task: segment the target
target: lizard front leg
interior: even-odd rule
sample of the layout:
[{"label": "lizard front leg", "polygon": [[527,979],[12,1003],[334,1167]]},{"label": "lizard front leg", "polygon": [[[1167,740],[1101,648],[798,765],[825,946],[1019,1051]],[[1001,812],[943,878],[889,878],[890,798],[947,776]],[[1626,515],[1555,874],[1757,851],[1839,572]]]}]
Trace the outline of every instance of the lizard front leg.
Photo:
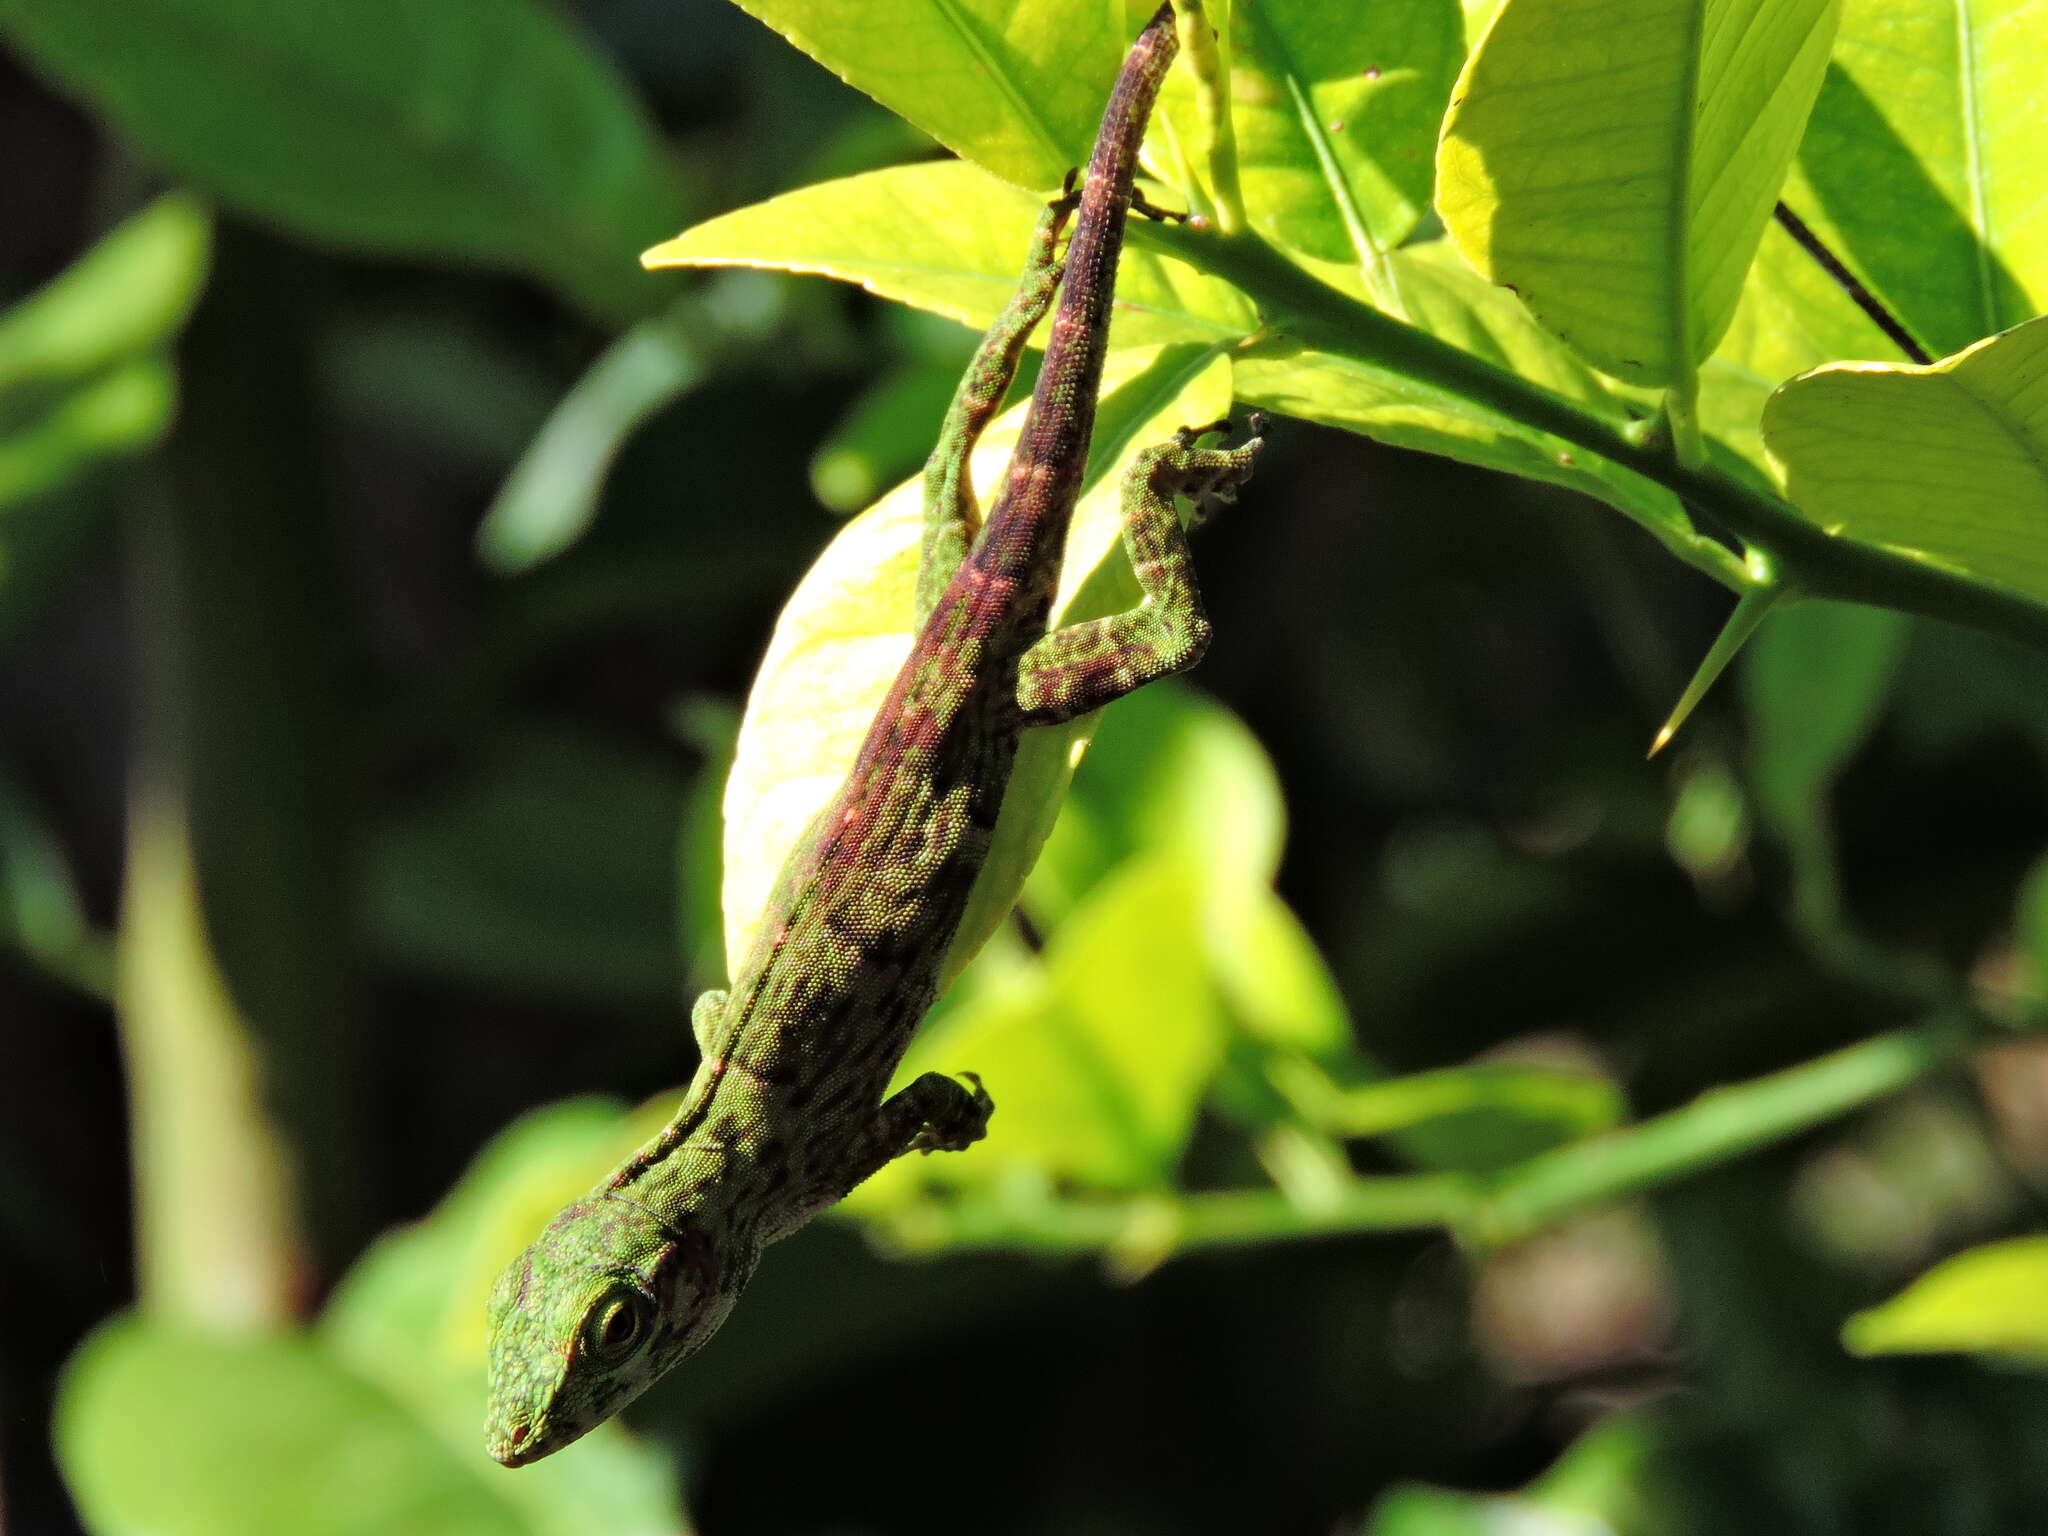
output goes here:
[{"label": "lizard front leg", "polygon": [[984,1138],[994,1102],[976,1074],[964,1073],[959,1077],[927,1072],[884,1101],[855,1141],[843,1167],[846,1182],[831,1197],[836,1200],[896,1158],[911,1152],[958,1151]]},{"label": "lizard front leg", "polygon": [[1144,597],[1137,609],[1055,631],[1035,643],[1021,659],[1017,701],[1024,725],[1060,724],[1107,705],[1149,682],[1193,666],[1207,647],[1209,632],[1189,550],[1175,507],[1176,496],[1230,498],[1249,477],[1262,442],[1260,417],[1252,417],[1253,437],[1234,450],[1195,448],[1196,439],[1229,424],[1179,431],[1172,442],[1146,450],[1133,463],[1123,484],[1123,541]]},{"label": "lizard front leg", "polygon": [[1049,309],[1057,291],[1062,269],[1057,253],[1058,238],[1078,199],[1070,187],[1041,213],[1021,280],[1011,299],[985,333],[956,390],[925,471],[923,536],[916,594],[916,620],[920,624],[930,615],[974,538],[981,521],[969,473],[971,454],[987,424],[1001,408],[1030,332]]},{"label": "lizard front leg", "polygon": [[958,1078],[939,1073],[924,1073],[878,1106],[848,1142],[832,1146],[830,1165],[801,1179],[801,1192],[782,1215],[763,1228],[763,1240],[773,1240],[798,1227],[817,1212],[838,1201],[886,1165],[907,1153],[961,1150],[983,1138],[994,1104],[977,1074],[963,1073]]}]

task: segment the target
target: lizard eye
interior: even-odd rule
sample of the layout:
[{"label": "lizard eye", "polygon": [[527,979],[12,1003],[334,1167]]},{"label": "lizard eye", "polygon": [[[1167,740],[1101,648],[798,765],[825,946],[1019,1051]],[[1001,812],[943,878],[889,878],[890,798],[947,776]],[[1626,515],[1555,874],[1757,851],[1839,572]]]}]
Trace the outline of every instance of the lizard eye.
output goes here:
[{"label": "lizard eye", "polygon": [[602,1358],[616,1361],[632,1353],[638,1346],[647,1330],[648,1318],[648,1302],[638,1291],[620,1290],[612,1293],[593,1310],[586,1326],[586,1336],[591,1348]]}]

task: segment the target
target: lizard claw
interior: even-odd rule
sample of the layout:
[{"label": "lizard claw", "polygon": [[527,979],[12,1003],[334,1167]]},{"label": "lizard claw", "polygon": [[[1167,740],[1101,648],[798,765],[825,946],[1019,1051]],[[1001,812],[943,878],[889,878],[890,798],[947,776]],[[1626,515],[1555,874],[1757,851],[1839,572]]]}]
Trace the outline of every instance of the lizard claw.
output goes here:
[{"label": "lizard claw", "polygon": [[1172,222],[1187,223],[1191,217],[1189,212],[1161,208],[1150,202],[1141,191],[1133,187],[1130,211],[1158,222]]},{"label": "lizard claw", "polygon": [[962,1071],[955,1084],[956,1096],[929,1120],[913,1138],[910,1149],[927,1154],[936,1151],[959,1151],[984,1138],[994,1104],[979,1075],[970,1071]]}]

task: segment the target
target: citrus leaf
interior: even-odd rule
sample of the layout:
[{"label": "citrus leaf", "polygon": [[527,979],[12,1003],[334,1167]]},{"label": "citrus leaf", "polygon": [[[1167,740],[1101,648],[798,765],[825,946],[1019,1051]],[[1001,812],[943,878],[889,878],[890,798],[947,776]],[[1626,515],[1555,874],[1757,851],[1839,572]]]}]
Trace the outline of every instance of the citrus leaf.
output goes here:
[{"label": "citrus leaf", "polygon": [[1653,0],[1631,5],[1588,5],[1582,0],[1508,0],[1497,13],[1455,88],[1439,154],[1439,208],[1457,245],[1489,279],[1514,288],[1542,321],[1608,373],[1645,385],[1684,384],[1723,336],[1819,85],[1836,25],[1837,0]]},{"label": "citrus leaf", "polygon": [[1845,1347],[1857,1355],[1962,1351],[2017,1357],[2036,1364],[2048,1364],[2048,1237],[2030,1236],[1975,1247],[1936,1265],[1888,1301],[1850,1317],[1841,1332]]},{"label": "citrus leaf", "polygon": [[266,1536],[284,1530],[351,1535],[429,1528],[453,1536],[520,1536],[522,1525],[481,1480],[383,1393],[338,1367],[300,1337],[230,1336],[167,1327],[127,1316],[99,1329],[69,1362],[57,1406],[56,1443],[66,1480],[89,1527],[103,1533],[154,1531],[167,1536]]},{"label": "citrus leaf", "polygon": [[425,7],[402,0],[357,0],[345,5],[275,5],[262,0],[142,0],[117,6],[58,0],[0,0],[0,29],[62,87],[87,100],[141,151],[209,193],[255,217],[345,249],[473,262],[522,271],[553,283],[601,314],[631,314],[660,295],[633,267],[634,253],[678,217],[677,197],[651,126],[619,73],[552,9],[533,0],[447,0]]},{"label": "citrus leaf", "polygon": [[1703,432],[1727,454],[1717,455],[1718,464],[1762,489],[1779,489],[1761,438],[1761,419],[1769,395],[1791,376],[1843,358],[1891,359],[1898,348],[1840,287],[1775,221],[1765,232],[1729,330],[1700,372],[1699,418]]},{"label": "citrus leaf", "polygon": [[[1408,238],[1429,206],[1433,176],[1432,147],[1463,51],[1463,19],[1454,0],[1349,8],[1302,0],[1238,0],[1230,8],[1232,108],[1246,204],[1254,227],[1270,239],[1314,256],[1382,272],[1385,255]],[[1179,121],[1182,101],[1170,95],[1166,108]]]},{"label": "citrus leaf", "polygon": [[[897,167],[813,185],[710,220],[648,250],[642,259],[649,267],[748,266],[817,274],[860,284],[872,293],[985,328],[1014,293],[1044,199],[1009,185],[976,166],[954,161]],[[1127,248],[1119,268],[1112,345],[1117,347],[1178,341],[1225,342],[1243,337],[1258,323],[1251,303],[1231,285],[1150,252]]]},{"label": "citrus leaf", "polygon": [[668,315],[639,322],[618,338],[562,397],[505,480],[476,533],[476,547],[482,563],[498,574],[519,574],[549,560],[578,540],[595,520],[604,480],[625,444],[642,424],[700,381],[705,371],[700,345],[677,315]]},{"label": "citrus leaf", "polygon": [[1834,534],[1925,560],[2048,601],[2048,317],[1992,337],[1930,365],[1837,363],[1790,380],[1769,399],[1763,418],[1764,442],[1782,470],[1788,494],[1805,515]]},{"label": "citrus leaf", "polygon": [[2048,309],[2048,159],[2038,151],[2039,81],[2048,70],[2048,3],[2040,0],[1846,0],[1833,62],[1818,96],[1786,200],[1934,354],[1951,352]]},{"label": "citrus leaf", "polygon": [[1053,0],[1022,7],[1005,0],[957,0],[938,6],[920,0],[739,0],[744,8],[825,67],[967,159],[1020,186],[1054,189],[1068,169],[1085,163],[1102,109],[1124,53],[1144,19],[1126,5],[1095,0]]},{"label": "citrus leaf", "polygon": [[[922,511],[922,484],[911,480],[848,524],[812,567],[785,606],[751,692],[727,793],[724,890],[728,962],[737,970],[787,853],[842,780],[908,647]],[[1123,351],[1110,358],[1087,476],[1070,537],[1053,622],[1066,623],[1114,611],[1136,600],[1128,576],[1096,583],[1088,579],[1120,543],[1119,480],[1129,459],[1181,426],[1218,419],[1231,399],[1229,364],[1205,348],[1185,346]],[[1093,721],[1027,734],[990,853],[961,929],[948,970],[957,969],[1008,911],[1047,831],[1076,754]],[[1025,409],[1020,404],[993,423],[974,456],[973,477],[984,504],[1011,449]]]},{"label": "citrus leaf", "polygon": [[902,1081],[924,1071],[974,1070],[985,1077],[999,1101],[987,1138],[971,1158],[900,1159],[853,1193],[845,1205],[856,1216],[894,1209],[931,1187],[983,1191],[1042,1188],[1053,1179],[1096,1190],[1124,1191],[1165,1187],[1189,1135],[1203,1093],[1219,1067],[1226,1035],[1223,1016],[1203,962],[1198,877],[1178,856],[1164,854],[1127,861],[1063,922],[1040,958],[919,1035],[898,1074]]}]

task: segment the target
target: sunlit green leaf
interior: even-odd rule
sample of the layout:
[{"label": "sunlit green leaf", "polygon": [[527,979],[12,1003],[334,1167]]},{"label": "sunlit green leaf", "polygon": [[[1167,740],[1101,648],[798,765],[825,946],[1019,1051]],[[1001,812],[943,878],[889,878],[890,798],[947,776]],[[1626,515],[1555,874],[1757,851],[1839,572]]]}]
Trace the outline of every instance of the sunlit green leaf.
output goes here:
[{"label": "sunlit green leaf", "polygon": [[2039,0],[1845,0],[1833,64],[1821,88],[1786,199],[1934,354],[1948,353],[2048,309],[2048,161],[2038,150],[2039,83],[2048,67],[2048,7]]},{"label": "sunlit green leaf", "polygon": [[1935,1266],[1890,1300],[1852,1316],[1843,1327],[1843,1343],[1858,1355],[1963,1351],[2015,1357],[2048,1366],[2048,1237],[2033,1236],[1997,1242],[1970,1249]]},{"label": "sunlit green leaf", "polygon": [[1147,14],[1128,5],[1066,0],[1018,7],[1009,0],[964,0],[938,7],[915,0],[742,0],[743,6],[821,64],[965,157],[1018,186],[1055,190],[1067,169],[1085,163],[1099,117],[1126,50]]},{"label": "sunlit green leaf", "polygon": [[648,1131],[648,1118],[599,1101],[570,1101],[531,1114],[497,1136],[431,1216],[381,1238],[342,1282],[314,1333],[240,1336],[178,1330],[140,1318],[121,1319],[95,1334],[68,1368],[57,1411],[59,1459],[93,1530],[103,1532],[275,1533],[504,1532],[511,1536],[655,1536],[684,1530],[668,1456],[632,1440],[618,1424],[603,1425],[576,1450],[509,1477],[483,1454],[484,1296],[498,1269],[569,1199],[582,1192]]},{"label": "sunlit green leaf", "polygon": [[[1269,238],[1324,259],[1370,269],[1409,236],[1430,204],[1434,139],[1463,53],[1463,20],[1455,0],[1416,0],[1358,8],[1334,7],[1309,0],[1238,0],[1230,7],[1231,95],[1245,201],[1253,226]],[[1180,121],[1179,103],[1170,94],[1166,111]]]},{"label": "sunlit green leaf", "polygon": [[1439,207],[1452,236],[1481,273],[1516,290],[1540,319],[1607,372],[1643,385],[1681,383],[1715,349],[1735,310],[1743,281],[1818,89],[1836,24],[1836,0],[1652,0],[1628,6],[1589,6],[1581,0],[1509,0],[1497,13],[1456,86],[1439,153]]},{"label": "sunlit green leaf", "polygon": [[[1508,1063],[1481,1063],[1389,1078],[1336,1092],[1320,1109],[1318,1121],[1334,1133],[1349,1137],[1377,1136],[1480,1113],[1516,1121],[1525,1133],[1514,1136],[1514,1157],[1615,1126],[1627,1108],[1614,1082],[1590,1073]],[[1488,1166],[1509,1160],[1490,1149],[1469,1149],[1473,1154],[1455,1153],[1460,1127],[1448,1125],[1441,1140],[1443,1155],[1429,1158],[1434,1166]]]},{"label": "sunlit green leaf", "polygon": [[983,1075],[998,1102],[987,1139],[966,1158],[902,1159],[857,1191],[847,1204],[856,1213],[883,1210],[928,1184],[987,1190],[1025,1179],[1053,1177],[1108,1191],[1153,1187],[1165,1183],[1192,1127],[1196,1108],[1221,1059],[1226,1027],[1203,962],[1199,878],[1180,858],[1164,855],[1130,860],[1091,893],[1050,938],[1041,963],[927,1030],[914,1044],[901,1072],[973,1070]]},{"label": "sunlit green leaf", "polygon": [[1762,487],[1777,485],[1762,442],[1761,420],[1769,395],[1791,376],[1843,358],[1887,359],[1897,356],[1897,347],[1810,256],[1775,222],[1765,232],[1728,332],[1700,371],[1699,419],[1704,433],[1731,454],[1716,461]]},{"label": "sunlit green leaf", "polygon": [[[1630,471],[1417,379],[1349,357],[1305,349],[1252,350],[1237,361],[1238,392],[1250,404],[1349,430],[1388,443],[1579,490],[1614,506],[1692,562],[1740,578],[1733,559],[1723,547],[1699,534],[1671,492]],[[1621,425],[1650,411],[1649,396],[1605,379],[1535,321],[1513,296],[1477,277],[1443,241],[1396,251],[1391,263],[1413,324]],[[1345,280],[1336,269],[1318,268],[1317,273],[1349,291],[1359,291],[1355,280]]]},{"label": "sunlit green leaf", "polygon": [[[804,188],[699,224],[644,253],[651,268],[741,265],[820,274],[860,284],[873,293],[983,327],[1004,308],[1017,284],[1044,200],[1009,185],[976,166],[957,161],[895,167]],[[1227,343],[1246,335],[1258,322],[1249,301],[1233,287],[1150,252],[1127,249],[1119,269],[1112,345],[1128,346],[1180,341]]]},{"label": "sunlit green leaf", "polygon": [[59,0],[0,0],[0,30],[63,87],[88,100],[141,152],[246,213],[346,249],[484,263],[541,276],[604,314],[631,313],[660,294],[632,265],[638,250],[678,218],[677,198],[651,126],[616,70],[551,8],[531,0],[446,0],[426,8],[399,0],[357,0],[345,5],[278,5],[259,0],[143,0],[121,7]]},{"label": "sunlit green leaf", "polygon": [[1680,1505],[1654,1495],[1656,1440],[1650,1423],[1635,1415],[1614,1415],[1586,1430],[1545,1474],[1513,1495],[1476,1495],[1417,1484],[1398,1486],[1377,1503],[1363,1536],[1677,1536],[1692,1529]]},{"label": "sunlit green leaf", "polygon": [[[843,778],[910,641],[911,602],[921,522],[921,485],[910,481],[849,524],[814,564],[784,609],[751,693],[726,801],[725,910],[728,960],[737,969],[788,850]],[[1055,622],[1097,616],[1135,600],[1112,581],[1090,583],[1091,574],[1120,544],[1118,479],[1129,458],[1184,425],[1216,419],[1228,411],[1229,367],[1204,348],[1128,350],[1111,357],[1086,484],[1068,547]],[[966,960],[1008,910],[1050,826],[1076,747],[1092,721],[1028,733],[991,852],[954,950],[954,967]],[[974,480],[985,496],[1007,458],[1023,414],[1019,406],[993,424],[974,457]]]},{"label": "sunlit green leaf", "polygon": [[1832,534],[1906,554],[2048,601],[2048,317],[2017,327],[1927,366],[1837,363],[1794,379],[1773,395],[1762,418],[1766,444],[1783,471],[1787,492],[1803,513]]},{"label": "sunlit green leaf", "polygon": [[1140,851],[1177,851],[1221,882],[1263,889],[1278,863],[1285,813],[1271,764],[1243,724],[1221,707],[1178,683],[1164,682],[1138,691],[1108,713],[1028,884],[1024,904],[1036,923],[1048,929],[1107,872]]}]

